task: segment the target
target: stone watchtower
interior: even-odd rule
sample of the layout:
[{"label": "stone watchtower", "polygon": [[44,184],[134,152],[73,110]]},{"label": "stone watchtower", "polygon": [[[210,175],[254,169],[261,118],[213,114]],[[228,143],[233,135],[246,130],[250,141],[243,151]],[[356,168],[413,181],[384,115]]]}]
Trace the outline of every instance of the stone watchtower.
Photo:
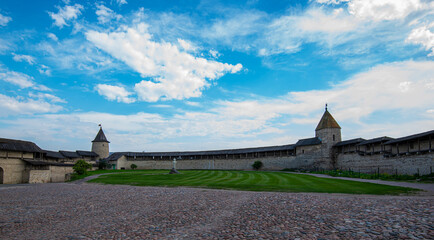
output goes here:
[{"label": "stone watchtower", "polygon": [[92,151],[99,155],[99,159],[107,158],[109,155],[109,143],[110,143],[107,139],[102,129],[101,125],[100,124],[100,129],[94,140],[92,142]]},{"label": "stone watchtower", "polygon": [[327,168],[332,167],[334,161],[333,157],[332,150],[333,145],[341,141],[341,128],[332,115],[328,112],[326,103],[325,111],[318,125],[315,130],[315,136],[319,138],[322,144],[321,148],[323,160],[326,166],[323,167]]}]

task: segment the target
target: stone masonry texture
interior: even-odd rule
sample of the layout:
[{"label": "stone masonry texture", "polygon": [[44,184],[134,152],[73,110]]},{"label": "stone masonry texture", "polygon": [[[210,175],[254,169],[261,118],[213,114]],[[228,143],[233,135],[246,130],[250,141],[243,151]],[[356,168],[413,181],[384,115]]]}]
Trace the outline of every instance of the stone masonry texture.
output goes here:
[{"label": "stone masonry texture", "polygon": [[52,183],[48,184],[22,185],[0,188],[0,239],[434,239],[434,219],[433,196],[380,196],[333,194],[253,192],[183,188],[139,187],[130,186],[63,183]]}]

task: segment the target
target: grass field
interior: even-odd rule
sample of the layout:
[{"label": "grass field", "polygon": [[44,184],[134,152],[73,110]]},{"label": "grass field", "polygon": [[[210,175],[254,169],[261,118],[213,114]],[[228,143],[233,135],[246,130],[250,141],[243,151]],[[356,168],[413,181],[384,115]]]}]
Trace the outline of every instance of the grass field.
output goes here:
[{"label": "grass field", "polygon": [[409,188],[398,187],[368,183],[333,179],[320,178],[312,176],[279,172],[249,171],[233,171],[211,170],[187,170],[181,171],[181,174],[167,174],[169,170],[138,170],[134,171],[103,175],[96,179],[91,180],[88,182],[108,184],[121,184],[139,186],[159,186],[174,187],[183,186],[207,188],[259,191],[301,192],[341,193],[358,194],[376,194],[381,195],[388,194],[392,195],[403,194],[409,194],[417,190]]}]

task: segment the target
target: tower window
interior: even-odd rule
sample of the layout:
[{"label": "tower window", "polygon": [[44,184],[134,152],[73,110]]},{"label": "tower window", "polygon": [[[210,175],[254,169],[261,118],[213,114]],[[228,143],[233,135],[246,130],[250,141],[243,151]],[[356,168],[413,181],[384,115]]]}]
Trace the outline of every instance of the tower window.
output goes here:
[{"label": "tower window", "polygon": [[333,141],[335,141],[335,135],[333,135]]},{"label": "tower window", "polygon": [[302,150],[303,155],[304,154],[304,150]]}]

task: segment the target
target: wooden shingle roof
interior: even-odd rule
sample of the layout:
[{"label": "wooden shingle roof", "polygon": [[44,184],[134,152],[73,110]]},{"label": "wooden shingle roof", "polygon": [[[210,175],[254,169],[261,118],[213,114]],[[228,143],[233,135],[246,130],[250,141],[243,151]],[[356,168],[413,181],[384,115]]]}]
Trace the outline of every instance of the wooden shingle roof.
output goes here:
[{"label": "wooden shingle roof", "polygon": [[52,151],[46,150],[45,149],[46,155],[46,157],[49,158],[64,159],[65,157],[59,152]]},{"label": "wooden shingle roof", "polygon": [[80,158],[80,156],[77,152],[67,151],[58,151],[66,158]]},{"label": "wooden shingle roof", "polygon": [[34,160],[29,160],[25,159],[22,161],[24,161],[31,165],[36,166],[67,166],[73,166],[74,164],[61,163],[55,162],[42,161]]},{"label": "wooden shingle roof", "polygon": [[45,152],[34,143],[29,141],[16,140],[12,139],[10,139],[0,138],[0,150],[10,151],[23,152],[35,152],[42,153]]},{"label": "wooden shingle roof", "polygon": [[354,138],[356,139],[352,139],[339,142],[334,145],[334,147],[344,146],[349,145],[355,145],[360,143],[366,140],[362,138]]},{"label": "wooden shingle roof", "polygon": [[235,149],[219,150],[197,151],[175,152],[116,152],[110,155],[106,160],[111,161],[116,160],[123,156],[132,157],[153,156],[157,157],[164,156],[196,156],[215,155],[236,154],[241,154],[261,152],[282,151],[290,151],[295,149],[294,143],[289,145],[285,145],[264,147],[251,148]]},{"label": "wooden shingle roof", "polygon": [[380,137],[367,140],[364,141],[358,144],[359,145],[363,145],[379,143],[383,143],[394,139],[386,136],[383,137]]},{"label": "wooden shingle roof", "polygon": [[312,137],[314,138],[300,139],[296,144],[297,147],[301,146],[305,146],[316,145],[321,144],[321,140],[317,137]]},{"label": "wooden shingle roof", "polygon": [[81,156],[86,157],[98,157],[99,155],[97,153],[90,151],[77,150],[76,153]]},{"label": "wooden shingle roof", "polygon": [[92,142],[105,142],[109,143],[109,142],[106,137],[101,127],[95,138]]},{"label": "wooden shingle roof", "polygon": [[425,132],[412,135],[395,139],[389,141],[384,144],[392,144],[409,141],[415,140],[419,138],[427,138],[431,136],[431,140],[432,139],[434,138],[434,130],[430,130],[430,131]]},{"label": "wooden shingle roof", "polygon": [[315,130],[317,131],[322,129],[329,128],[337,128],[342,129],[333,117],[328,111],[327,109],[326,109],[320,121]]}]

